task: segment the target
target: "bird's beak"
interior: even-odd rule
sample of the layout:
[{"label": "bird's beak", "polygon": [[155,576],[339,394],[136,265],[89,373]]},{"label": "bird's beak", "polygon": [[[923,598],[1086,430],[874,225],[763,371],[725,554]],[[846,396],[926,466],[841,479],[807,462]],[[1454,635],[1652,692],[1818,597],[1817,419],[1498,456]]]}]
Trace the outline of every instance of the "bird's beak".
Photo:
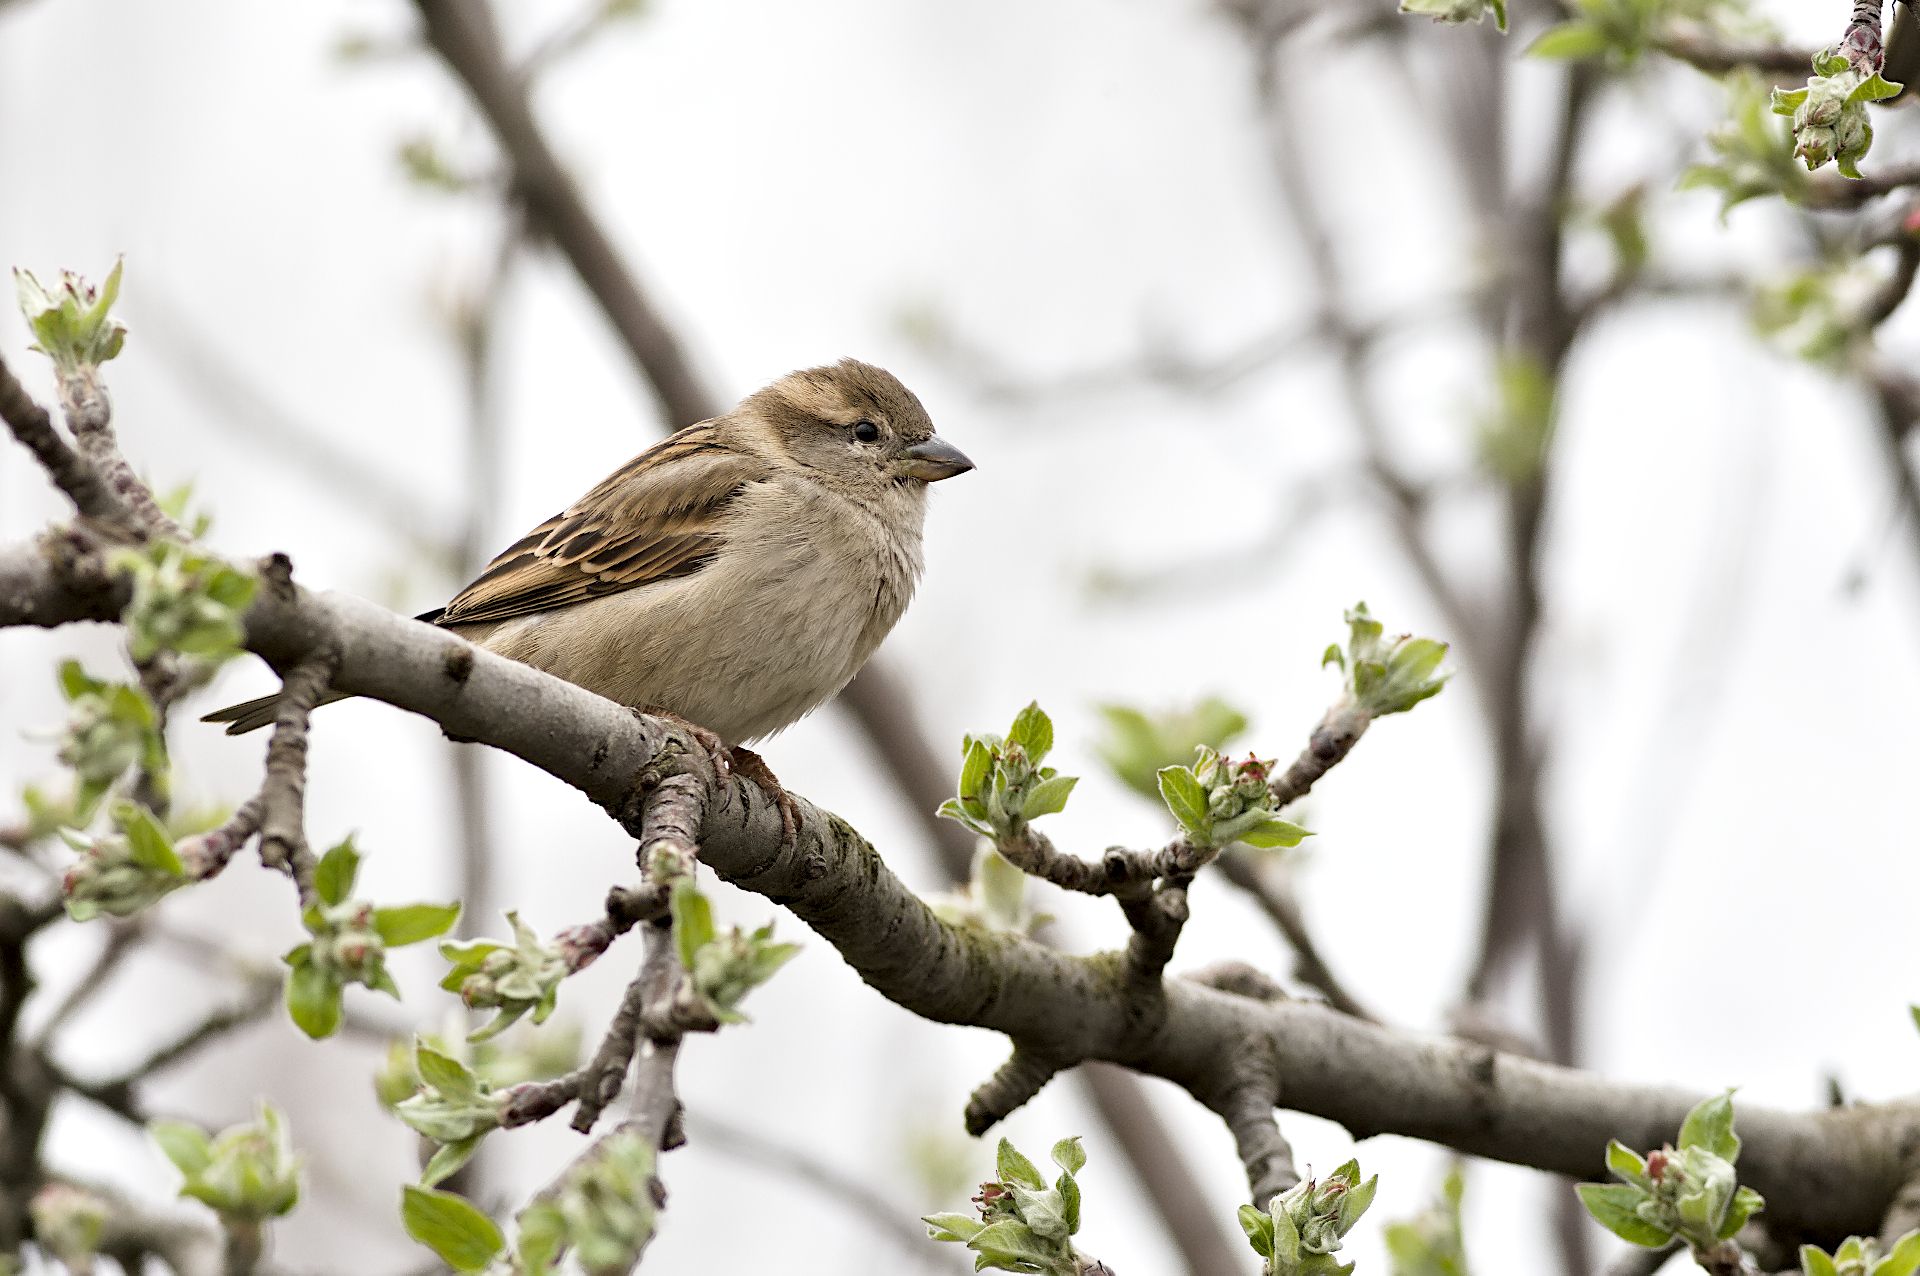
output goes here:
[{"label": "bird's beak", "polygon": [[974,469],[974,465],[963,453],[936,435],[920,443],[904,450],[902,455],[906,463],[902,468],[907,475],[929,483],[952,477]]}]

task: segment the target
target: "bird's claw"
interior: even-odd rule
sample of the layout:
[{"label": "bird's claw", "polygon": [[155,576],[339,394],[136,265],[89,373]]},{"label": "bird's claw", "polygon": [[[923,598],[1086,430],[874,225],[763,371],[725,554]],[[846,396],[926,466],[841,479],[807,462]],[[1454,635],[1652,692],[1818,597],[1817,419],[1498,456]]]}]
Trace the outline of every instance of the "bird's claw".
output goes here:
[{"label": "bird's claw", "polygon": [[744,747],[737,747],[732,750],[732,766],[736,772],[756,783],[776,805],[781,816],[783,834],[782,849],[790,848],[797,844],[799,813],[797,802],[783,787],[760,754]]},{"label": "bird's claw", "polygon": [[645,706],[638,709],[639,713],[667,720],[687,730],[703,748],[719,777],[724,780],[731,777],[733,770],[733,752],[717,734],[674,712],[657,706]]}]

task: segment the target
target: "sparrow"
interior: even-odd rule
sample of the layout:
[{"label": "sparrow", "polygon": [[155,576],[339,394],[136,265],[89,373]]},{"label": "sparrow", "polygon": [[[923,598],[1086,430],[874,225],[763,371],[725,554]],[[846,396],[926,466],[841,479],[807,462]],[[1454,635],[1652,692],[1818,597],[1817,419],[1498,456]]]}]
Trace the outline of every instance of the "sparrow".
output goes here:
[{"label": "sparrow", "polygon": [[[862,666],[903,614],[920,575],[927,485],[974,469],[967,457],[936,434],[920,400],[891,373],[845,358],[835,365],[792,371],[721,416],[688,426],[636,457],[501,553],[445,607],[419,617],[500,655],[531,665],[626,706],[677,718],[697,729],[724,771],[729,759],[779,799],[790,836],[795,812],[762,760],[742,746],[778,732],[834,696]],[[273,722],[277,697],[270,696],[222,709],[203,718],[239,735]]]}]

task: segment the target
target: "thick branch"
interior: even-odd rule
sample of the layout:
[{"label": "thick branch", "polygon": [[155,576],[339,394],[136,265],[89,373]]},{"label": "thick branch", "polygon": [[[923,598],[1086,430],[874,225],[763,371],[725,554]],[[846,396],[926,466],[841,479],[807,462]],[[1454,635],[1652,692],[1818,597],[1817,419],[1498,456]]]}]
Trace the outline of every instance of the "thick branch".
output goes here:
[{"label": "thick branch", "polygon": [[1810,177],[1804,186],[1800,201],[1807,207],[1822,210],[1848,210],[1858,208],[1873,199],[1895,191],[1920,184],[1920,163],[1894,164],[1882,172],[1867,174],[1857,180],[1829,174],[1820,174]]},{"label": "thick branch", "polygon": [[[1214,1107],[1225,1105],[1233,1079],[1223,1064],[1252,1046],[1269,1049],[1289,1107],[1338,1121],[1359,1136],[1390,1132],[1437,1141],[1462,1151],[1581,1177],[1600,1177],[1608,1138],[1644,1147],[1670,1140],[1698,1096],[1666,1088],[1611,1083],[1589,1074],[1500,1055],[1481,1046],[1393,1032],[1320,1007],[1288,1002],[1265,1004],[1182,980],[1166,982],[1147,1013],[1121,986],[1118,954],[1072,958],[1012,936],[951,928],[940,922],[848,825],[800,800],[796,844],[784,845],[780,814],[755,783],[715,775],[704,750],[688,733],[352,597],[266,590],[247,616],[248,646],[287,667],[324,641],[338,642],[337,691],[378,698],[433,717],[450,733],[502,747],[574,786],[640,834],[642,775],[664,769],[697,776],[713,795],[699,838],[702,859],[726,879],[781,902],[836,947],[863,979],[889,999],[930,1020],[986,1027],[1058,1058],[1099,1058],[1172,1080]],[[1907,1176],[1903,1147],[1920,1139],[1920,1107],[1889,1104],[1794,1115],[1741,1106],[1742,1178],[1768,1197],[1770,1222],[1826,1237],[1873,1230]],[[53,568],[37,555],[6,567],[29,581]],[[809,860],[825,861],[825,876],[809,876]],[[0,623],[17,623],[3,594]]]},{"label": "thick branch", "polygon": [[1704,72],[1720,75],[1741,67],[1750,67],[1761,71],[1803,76],[1809,74],[1814,50],[1789,46],[1762,44],[1731,44],[1720,40],[1704,30],[1691,29],[1671,32],[1655,41],[1655,48]]}]

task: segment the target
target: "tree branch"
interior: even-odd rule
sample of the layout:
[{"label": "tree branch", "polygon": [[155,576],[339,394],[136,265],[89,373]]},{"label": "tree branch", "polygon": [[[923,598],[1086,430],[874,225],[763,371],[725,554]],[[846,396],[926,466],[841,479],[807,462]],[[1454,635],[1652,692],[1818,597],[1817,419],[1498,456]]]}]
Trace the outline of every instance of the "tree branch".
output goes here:
[{"label": "tree branch", "polygon": [[31,451],[61,491],[70,498],[81,515],[113,526],[130,526],[132,521],[125,502],[103,482],[91,464],[65,442],[54,429],[49,413],[30,397],[0,357],[0,417],[7,422],[16,439]]},{"label": "tree branch", "polygon": [[800,1150],[765,1138],[751,1130],[708,1115],[687,1112],[685,1122],[690,1147],[711,1149],[763,1172],[781,1174],[836,1201],[878,1233],[890,1239],[916,1264],[936,1271],[957,1273],[973,1269],[947,1248],[928,1243],[925,1227],[910,1220],[913,1212],[879,1196],[860,1183]]},{"label": "tree branch", "polygon": [[680,347],[589,210],[575,182],[558,161],[532,114],[525,79],[511,68],[484,0],[416,0],[428,42],[467,87],[513,169],[512,194],[566,257],[613,326],[657,397],[664,416],[673,430],[718,415],[721,408],[699,380]]},{"label": "tree branch", "polygon": [[[1670,1139],[1698,1096],[1664,1088],[1610,1083],[1588,1074],[1504,1056],[1477,1045],[1396,1033],[1320,1007],[1286,1002],[1265,1004],[1179,979],[1160,985],[1149,1012],[1117,982],[1118,954],[1071,958],[1014,936],[955,929],[940,922],[848,825],[800,800],[797,839],[785,845],[779,811],[753,782],[716,775],[703,747],[679,726],[636,714],[564,682],[347,595],[312,595],[295,587],[288,596],[266,589],[247,615],[248,645],[281,666],[296,664],[323,641],[338,643],[334,688],[427,714],[452,733],[501,747],[576,787],[640,836],[646,776],[690,774],[712,795],[698,839],[701,859],[730,882],[777,900],[836,947],[866,982],[891,1000],[930,1020],[989,1028],[1055,1058],[1101,1058],[1174,1081],[1211,1106],[1224,1107],[1233,1089],[1222,1063],[1252,1046],[1270,1049],[1289,1107],[1340,1122],[1358,1137],[1393,1131],[1467,1152],[1581,1177],[1600,1177],[1608,1138],[1648,1147]],[[1875,1228],[1901,1183],[1902,1139],[1920,1138],[1920,1107],[1893,1103],[1798,1115],[1742,1106],[1743,1179],[1767,1196],[1773,1224],[1833,1236]],[[9,563],[7,574],[51,577],[52,566],[35,554],[30,564]],[[20,623],[0,594],[0,624]]]}]

